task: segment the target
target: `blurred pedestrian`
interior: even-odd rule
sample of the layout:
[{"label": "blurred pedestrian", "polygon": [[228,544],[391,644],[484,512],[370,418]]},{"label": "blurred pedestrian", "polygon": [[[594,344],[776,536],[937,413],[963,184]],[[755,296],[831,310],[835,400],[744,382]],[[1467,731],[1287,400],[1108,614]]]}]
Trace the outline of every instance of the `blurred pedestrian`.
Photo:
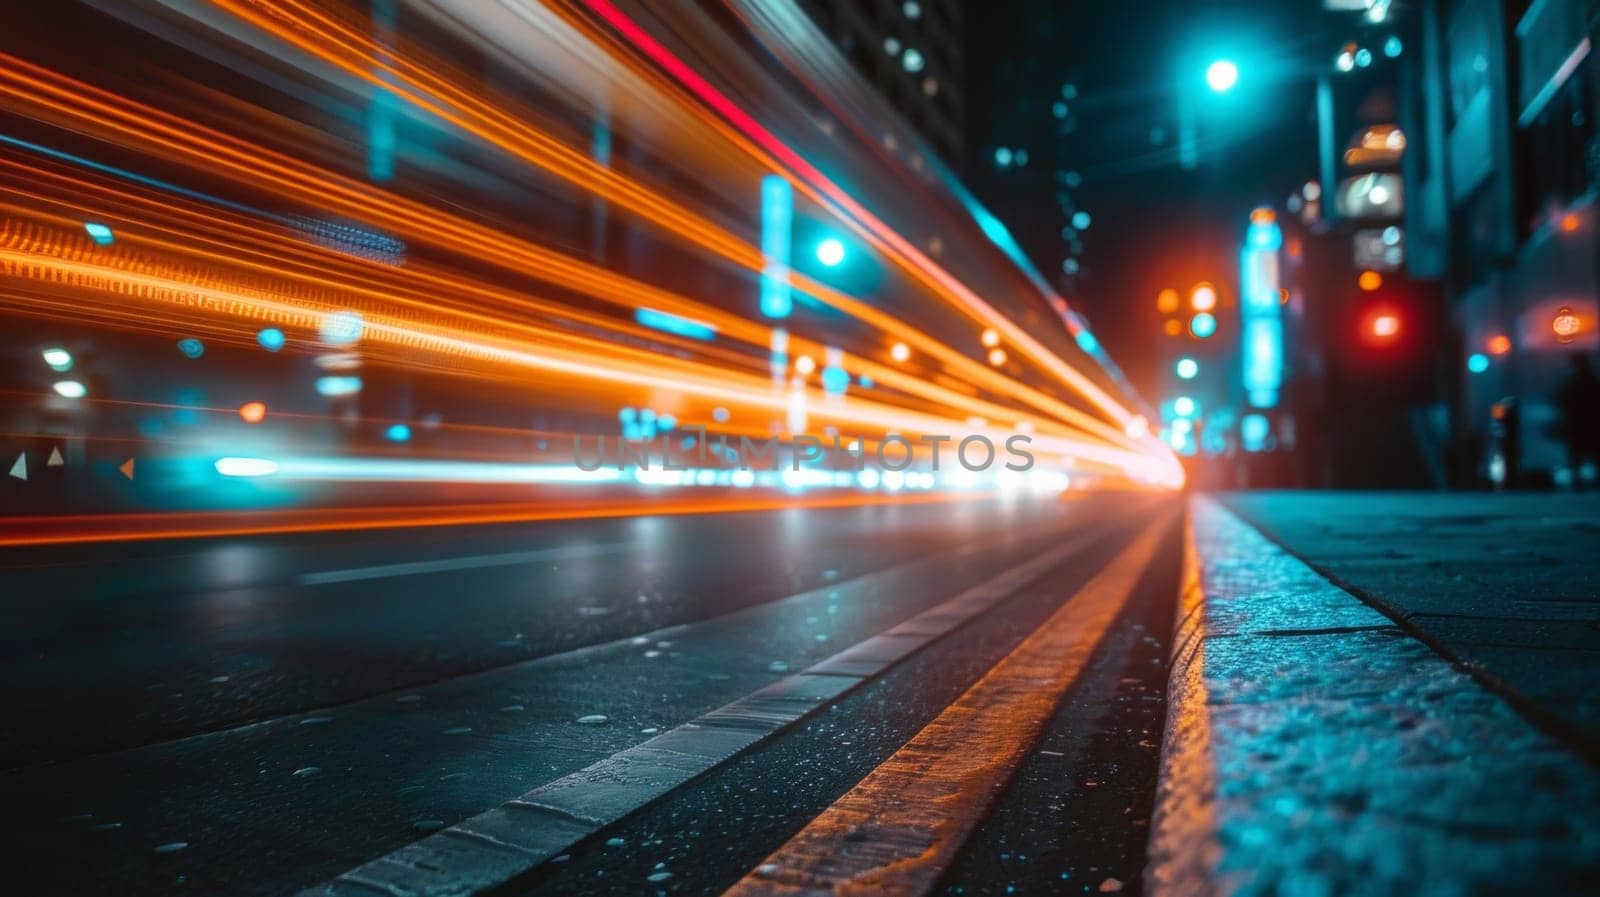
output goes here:
[{"label": "blurred pedestrian", "polygon": [[1576,353],[1571,356],[1572,371],[1559,387],[1556,398],[1564,438],[1567,446],[1569,467],[1575,485],[1581,486],[1583,482],[1582,472],[1585,462],[1600,468],[1600,377],[1596,376],[1591,359],[1586,354]]}]

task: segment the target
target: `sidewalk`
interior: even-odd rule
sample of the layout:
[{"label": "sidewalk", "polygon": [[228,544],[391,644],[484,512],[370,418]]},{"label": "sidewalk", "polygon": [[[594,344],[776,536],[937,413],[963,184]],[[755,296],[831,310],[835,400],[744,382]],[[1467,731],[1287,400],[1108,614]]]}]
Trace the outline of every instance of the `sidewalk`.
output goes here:
[{"label": "sidewalk", "polygon": [[1225,494],[1221,501],[1282,546],[1345,589],[1410,627],[1415,635],[1464,666],[1569,745],[1593,758],[1600,756],[1600,494],[1348,493],[1265,492]]},{"label": "sidewalk", "polygon": [[[1592,734],[1595,651],[1594,504],[1587,498],[1266,494],[1224,497],[1284,538],[1289,551],[1213,498],[1193,501],[1192,542],[1174,637],[1167,724],[1144,889],[1152,897],[1263,895],[1462,897],[1466,895],[1600,894],[1600,769],[1580,755]],[[1366,604],[1295,554],[1372,597]],[[1469,677],[1459,657],[1483,668]]]}]

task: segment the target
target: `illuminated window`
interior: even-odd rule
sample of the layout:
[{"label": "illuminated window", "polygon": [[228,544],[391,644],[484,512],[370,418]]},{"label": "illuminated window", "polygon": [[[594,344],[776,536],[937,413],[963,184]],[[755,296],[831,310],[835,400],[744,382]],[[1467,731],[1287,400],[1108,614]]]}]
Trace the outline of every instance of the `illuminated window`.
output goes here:
[{"label": "illuminated window", "polygon": [[1340,184],[1336,199],[1339,213],[1348,218],[1383,218],[1392,219],[1399,218],[1404,212],[1403,180],[1398,174],[1386,172],[1374,172],[1349,178]]},{"label": "illuminated window", "polygon": [[1388,167],[1398,164],[1407,146],[1406,136],[1400,128],[1393,124],[1378,124],[1367,128],[1357,134],[1345,151],[1344,160],[1348,165],[1362,167]]}]

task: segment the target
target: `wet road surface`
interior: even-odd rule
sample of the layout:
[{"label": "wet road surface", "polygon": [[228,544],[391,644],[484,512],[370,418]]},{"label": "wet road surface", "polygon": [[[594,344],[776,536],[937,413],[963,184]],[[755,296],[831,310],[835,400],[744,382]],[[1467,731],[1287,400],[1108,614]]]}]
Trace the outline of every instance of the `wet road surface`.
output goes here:
[{"label": "wet road surface", "polygon": [[947,893],[1001,893],[1015,859],[1032,852],[1052,859],[1017,883],[1071,882],[1075,893],[1094,875],[1136,880],[1156,745],[1176,568],[1176,528],[1159,523],[1176,504],[1131,495],[1085,498],[657,518],[310,538],[255,539],[65,550],[7,559],[8,599],[28,639],[5,653],[11,717],[29,724],[7,730],[0,797],[30,825],[12,845],[55,871],[60,892],[285,894],[312,887],[549,784],[758,691],[916,618],[937,620],[952,597],[989,587],[981,613],[955,620],[888,665],[838,686],[839,693],[687,782],[502,884],[506,893],[720,893],[878,765],[976,682],[1150,525],[1167,526],[1160,550],[1006,792],[949,872]]}]

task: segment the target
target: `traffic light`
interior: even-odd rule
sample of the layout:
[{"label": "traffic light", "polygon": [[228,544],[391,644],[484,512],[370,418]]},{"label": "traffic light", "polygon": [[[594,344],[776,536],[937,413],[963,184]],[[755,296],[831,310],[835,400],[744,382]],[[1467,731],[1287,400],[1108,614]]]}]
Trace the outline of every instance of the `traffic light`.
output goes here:
[{"label": "traffic light", "polygon": [[1375,346],[1384,346],[1392,344],[1400,338],[1403,327],[1402,317],[1396,309],[1382,305],[1375,305],[1367,311],[1363,319],[1361,330],[1367,344]]},{"label": "traffic light", "polygon": [[837,238],[829,237],[820,241],[817,245],[815,252],[818,261],[826,267],[835,267],[843,262],[846,254],[843,242]]},{"label": "traffic light", "polygon": [[1232,61],[1225,59],[1220,59],[1211,63],[1206,70],[1205,77],[1208,85],[1214,92],[1223,93],[1233,88],[1238,83],[1239,73],[1237,65]]}]

